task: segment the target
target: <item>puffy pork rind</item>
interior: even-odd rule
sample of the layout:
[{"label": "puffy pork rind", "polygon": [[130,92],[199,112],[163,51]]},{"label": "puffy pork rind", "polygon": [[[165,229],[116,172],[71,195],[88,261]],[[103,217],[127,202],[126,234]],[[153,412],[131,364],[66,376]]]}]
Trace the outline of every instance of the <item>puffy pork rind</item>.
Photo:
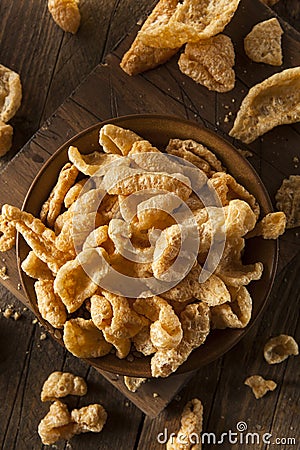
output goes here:
[{"label": "puffy pork rind", "polygon": [[78,6],[79,0],[48,0],[48,8],[54,20],[57,24],[63,31],[71,33],[75,35],[80,25],[81,18],[80,11]]},{"label": "puffy pork rind", "polygon": [[77,147],[70,146],[68,150],[68,155],[69,159],[80,172],[86,175],[91,176],[97,173],[99,176],[104,174],[106,169],[105,167],[117,159],[119,159],[119,156],[115,154],[104,154],[98,151],[93,152],[85,155],[80,153]]},{"label": "puffy pork rind", "polygon": [[269,391],[274,391],[277,386],[277,385],[274,381],[270,380],[266,380],[262,377],[259,375],[254,375],[249,377],[245,380],[244,384],[250,387],[256,399],[260,399],[261,398]]},{"label": "puffy pork rind", "polygon": [[2,210],[2,216],[7,220],[20,232],[27,243],[32,249],[38,258],[45,262],[53,273],[57,273],[60,267],[69,259],[69,255],[57,249],[55,242],[56,238],[55,234],[51,229],[46,227],[41,221],[29,213],[22,211],[18,208],[8,205],[3,205]]},{"label": "puffy pork rind", "polygon": [[175,372],[180,365],[187,359],[191,352],[202,344],[203,344],[210,330],[210,308],[204,303],[195,303],[187,305],[180,315],[180,319],[183,332],[183,337],[178,347],[169,349],[159,349],[154,355],[151,360],[151,372],[153,377],[168,377],[171,373]]},{"label": "puffy pork rind", "polygon": [[97,432],[95,433],[101,432],[106,422],[107,418],[107,414],[105,410],[102,405],[98,404],[90,404],[90,405],[83,407],[79,409],[73,409],[71,412],[71,420],[76,423],[76,434],[90,432]]},{"label": "puffy pork rind", "polygon": [[225,217],[225,230],[227,239],[230,238],[236,238],[244,236],[255,227],[256,221],[256,216],[248,203],[242,200],[236,199],[229,201],[229,205],[224,207]]},{"label": "puffy pork rind", "polygon": [[174,275],[172,271],[170,272],[172,264],[174,260],[178,255],[180,251],[183,242],[182,235],[183,231],[180,225],[176,224],[169,227],[163,230],[159,238],[157,239],[154,252],[154,258],[152,264],[152,269],[154,277],[157,279],[165,281],[171,281]]},{"label": "puffy pork rind", "polygon": [[60,297],[54,292],[54,280],[37,280],[34,285],[35,290],[37,299],[37,305],[41,316],[55,328],[63,328],[64,325],[67,319],[67,314],[65,306],[62,301]]},{"label": "puffy pork rind", "polygon": [[59,401],[55,401],[50,407],[50,409],[46,416],[42,419],[38,426],[38,433],[44,445],[50,445],[60,440],[68,440],[76,434],[77,428],[77,424],[71,420],[71,416],[68,410],[67,405]]},{"label": "puffy pork rind", "polygon": [[244,46],[245,52],[250,59],[256,62],[260,62],[276,66],[280,66],[282,63],[281,35],[284,33],[277,18],[273,18],[256,24],[248,35],[244,38]]},{"label": "puffy pork rind", "polygon": [[44,383],[42,388],[41,395],[41,402],[52,401],[69,395],[84,396],[87,392],[87,386],[85,381],[82,377],[76,376],[73,373],[56,371],[51,373]]},{"label": "puffy pork rind", "polygon": [[1,121],[0,122],[0,157],[5,155],[10,149],[12,144],[13,131],[13,127],[12,126]]},{"label": "puffy pork rind", "polygon": [[182,2],[178,2],[175,12],[168,21],[165,17],[159,16],[149,25],[145,31],[141,31],[139,35],[144,44],[155,47],[164,47],[177,48],[187,42],[197,42],[201,39],[209,38],[221,32],[230,21],[234,14],[239,4],[239,0],[221,0],[217,2],[213,0],[204,0],[200,2],[197,0],[185,0]]},{"label": "puffy pork rind", "polygon": [[19,108],[21,103],[22,95],[22,88],[20,78],[18,74],[10,69],[0,64],[0,121],[5,123],[9,121],[15,114]]},{"label": "puffy pork rind", "polygon": [[112,347],[108,342],[106,342],[101,331],[95,326],[92,320],[87,320],[79,317],[77,318],[68,320],[64,326],[64,331],[63,340],[66,347],[73,355],[82,358],[95,358],[103,356],[109,353]]},{"label": "puffy pork rind", "polygon": [[150,325],[143,327],[140,332],[137,333],[132,339],[132,341],[137,351],[141,352],[143,355],[148,356],[156,352],[157,349],[154,346],[151,340],[150,335]]},{"label": "puffy pork rind", "polygon": [[239,139],[245,143],[250,143],[260,136],[278,125],[294,123],[300,121],[300,67],[294,67],[275,74],[250,89],[247,95],[242,102],[233,126],[229,134],[232,137]]},{"label": "puffy pork rind", "polygon": [[134,377],[124,376],[124,383],[128,390],[132,392],[136,392],[141,385],[147,381],[147,378]]},{"label": "puffy pork rind", "polygon": [[33,251],[30,251],[27,256],[23,261],[21,265],[22,270],[29,276],[36,279],[41,280],[53,280],[53,275],[51,271],[48,267],[46,263],[45,263],[37,257]]},{"label": "puffy pork rind", "polygon": [[202,446],[201,443],[201,439],[200,435],[202,431],[203,417],[203,407],[200,399],[194,398],[187,403],[184,408],[181,417],[181,426],[179,431],[176,436],[172,433],[166,445],[166,450],[201,450]]},{"label": "puffy pork rind", "polygon": [[162,21],[163,23],[167,23],[174,12],[178,3],[178,0],[160,0],[151,13],[145,22],[130,48],[123,57],[120,66],[129,75],[134,75],[156,67],[161,64],[165,63],[169,59],[178,51],[178,48],[155,48],[149,45],[145,45],[140,37],[140,33],[147,33],[147,29],[158,20]]},{"label": "puffy pork rind", "polygon": [[60,213],[62,205],[63,205],[65,196],[69,190],[73,185],[76,179],[78,174],[78,170],[75,166],[70,163],[66,163],[61,170],[59,174],[57,182],[51,193],[49,197],[43,205],[41,209],[40,216],[41,220],[46,223],[52,228],[56,219]]},{"label": "puffy pork rind", "polygon": [[94,248],[99,247],[109,239],[108,232],[108,226],[106,225],[102,225],[94,230],[90,232],[90,233],[87,237],[83,245],[83,250],[87,249],[88,248]]},{"label": "puffy pork rind", "polygon": [[267,214],[260,222],[259,221],[253,230],[247,234],[246,238],[251,238],[257,236],[262,236],[263,239],[276,239],[284,233],[286,225],[286,217],[284,213],[280,211],[280,212],[271,213]]},{"label": "puffy pork rind", "polygon": [[132,131],[127,129],[122,128],[112,124],[108,124],[103,126],[100,130],[99,138],[99,142],[103,149],[105,153],[109,153],[126,156],[131,149],[134,142],[143,140],[142,138]]},{"label": "puffy pork rind", "polygon": [[105,262],[108,257],[106,251],[102,248],[87,248],[80,253],[79,253],[75,259],[67,262],[64,266],[61,267],[56,276],[54,283],[54,290],[59,295],[66,307],[69,313],[76,311],[83,303],[88,298],[94,294],[98,288],[98,283],[108,272],[109,268],[108,263]]},{"label": "puffy pork rind", "polygon": [[174,211],[177,208],[182,204],[182,200],[178,197],[172,193],[165,193],[163,194],[159,194],[139,203],[137,206],[137,212],[138,225],[139,229],[151,229],[152,227],[164,229],[168,226],[172,217],[170,216]]},{"label": "puffy pork rind", "polygon": [[264,357],[268,364],[277,364],[282,362],[292,355],[298,355],[299,353],[298,345],[292,336],[282,334],[272,338],[265,344],[264,349]]},{"label": "puffy pork rind", "polygon": [[16,230],[14,224],[12,223],[1,214],[0,215],[0,252],[5,252],[13,248],[16,242]]},{"label": "puffy pork rind", "polygon": [[220,34],[219,35],[193,43],[186,44],[185,50],[180,57],[178,63],[181,72],[188,76],[198,83],[212,91],[223,92],[228,92],[234,88],[235,80],[235,73],[233,69],[235,58],[234,48],[230,37]]},{"label": "puffy pork rind", "polygon": [[300,226],[300,175],[291,175],[288,179],[284,179],[281,186],[277,192],[275,197],[276,199],[276,204],[277,208],[285,213],[286,217],[286,227],[287,229],[296,227]]},{"label": "puffy pork rind", "polygon": [[201,144],[191,139],[184,140],[176,139],[170,139],[170,140],[166,149],[167,153],[183,159],[194,165],[204,172],[207,176],[211,176],[215,172],[220,172],[225,170],[221,163],[213,153]]},{"label": "puffy pork rind", "polygon": [[86,181],[86,179],[83,179],[74,184],[68,191],[65,196],[64,201],[64,205],[66,208],[70,208],[73,203],[77,200],[79,196]]},{"label": "puffy pork rind", "polygon": [[249,322],[251,318],[252,310],[252,300],[250,295],[247,289],[243,286],[242,286],[232,291],[232,298],[230,302],[220,305],[211,308],[211,319],[212,327],[217,329],[232,328],[242,328],[246,327]]}]

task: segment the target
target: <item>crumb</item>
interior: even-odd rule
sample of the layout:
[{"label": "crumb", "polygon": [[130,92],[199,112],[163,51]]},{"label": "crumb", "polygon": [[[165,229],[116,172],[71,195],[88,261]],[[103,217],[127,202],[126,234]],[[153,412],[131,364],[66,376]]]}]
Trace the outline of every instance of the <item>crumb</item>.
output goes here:
[{"label": "crumb", "polygon": [[293,157],[293,162],[295,163],[299,163],[299,158],[296,156]]},{"label": "crumb", "polygon": [[7,319],[8,319],[12,316],[14,311],[13,310],[12,308],[8,307],[8,309],[7,307],[3,313],[3,316]]},{"label": "crumb", "polygon": [[20,283],[18,283],[17,288],[19,291],[20,289],[21,291],[22,287]]},{"label": "crumb", "polygon": [[130,405],[130,404],[127,400],[125,403],[125,407],[129,407]]},{"label": "crumb", "polygon": [[2,266],[4,267],[0,268],[0,277],[4,280],[10,279],[9,278],[9,276],[7,274],[7,268],[6,266]]},{"label": "crumb", "polygon": [[24,312],[28,310],[28,308],[27,307],[23,307],[23,310]]},{"label": "crumb", "polygon": [[224,123],[228,123],[230,119],[229,118],[228,114],[226,114],[224,118]]},{"label": "crumb", "polygon": [[242,156],[246,158],[254,156],[253,155],[253,153],[252,152],[248,150],[244,150],[237,148],[237,150]]},{"label": "crumb", "polygon": [[41,332],[40,339],[41,341],[46,339],[47,337],[47,335],[44,331],[42,334]]},{"label": "crumb", "polygon": [[32,320],[32,324],[37,324],[38,322],[37,318],[36,318]]},{"label": "crumb", "polygon": [[14,320],[16,321],[20,319],[22,315],[20,312],[16,311],[15,311],[13,315]]},{"label": "crumb", "polygon": [[153,395],[153,398],[155,398],[159,397],[159,394],[156,392],[155,392],[151,395]]},{"label": "crumb", "polygon": [[55,330],[54,335],[55,338],[60,339],[62,338],[62,335],[60,331],[59,330]]},{"label": "crumb", "polygon": [[233,104],[235,101],[234,97],[231,101],[232,101]]}]

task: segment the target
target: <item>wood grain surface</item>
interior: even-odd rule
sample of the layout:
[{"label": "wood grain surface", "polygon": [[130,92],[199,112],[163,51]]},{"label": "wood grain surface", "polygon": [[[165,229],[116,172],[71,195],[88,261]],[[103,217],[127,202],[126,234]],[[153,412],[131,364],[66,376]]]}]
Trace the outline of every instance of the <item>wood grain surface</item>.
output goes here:
[{"label": "wood grain surface", "polygon": [[[12,122],[15,128],[14,148],[0,163],[1,177],[0,203],[9,202],[20,206],[30,184],[37,171],[58,146],[79,131],[100,120],[129,113],[149,112],[174,114],[202,123],[227,138],[232,122],[224,122],[225,115],[231,112],[233,117],[249,87],[282,68],[273,68],[250,62],[242,51],[242,38],[254,24],[275,14],[257,0],[242,0],[236,15],[226,31],[233,38],[237,55],[236,71],[238,80],[234,91],[227,94],[212,93],[196,85],[178,71],[176,57],[164,66],[135,78],[128,77],[118,67],[121,56],[133,40],[136,27],[112,54],[115,46],[155,2],[126,0],[110,1],[81,1],[83,21],[77,36],[65,35],[50,18],[44,1],[18,1],[0,0],[0,62],[21,73],[24,94],[21,108]],[[1,288],[1,304],[2,312],[9,304],[23,315],[18,321],[0,316],[0,445],[4,450],[44,449],[36,432],[38,423],[50,406],[41,403],[39,397],[43,380],[54,370],[68,370],[85,377],[89,385],[88,395],[80,399],[68,398],[70,408],[100,401],[110,414],[103,433],[75,437],[69,443],[59,442],[55,448],[92,449],[164,449],[157,441],[157,435],[168,427],[169,433],[178,429],[180,413],[186,401],[198,395],[204,405],[204,430],[218,434],[231,429],[235,432],[237,422],[245,421],[250,432],[271,433],[273,438],[295,438],[299,444],[299,365],[296,357],[276,366],[269,366],[263,361],[262,348],[268,337],[284,332],[295,336],[299,343],[299,230],[290,230],[281,239],[279,270],[267,307],[261,319],[238,345],[219,360],[199,370],[163,412],[154,420],[144,415],[134,404],[112,387],[111,382],[125,392],[122,377],[106,374],[109,382],[92,368],[66,352],[50,337],[40,341],[43,331],[34,321],[34,317],[10,292],[24,300],[16,270],[15,254],[11,252],[2,256],[10,277],[4,284],[10,289]],[[236,146],[254,153],[250,160],[262,178],[273,200],[283,178],[300,172],[295,157],[299,157],[300,127],[296,124],[275,129],[249,146],[234,141]],[[168,387],[147,383],[138,394],[132,394],[153,414],[168,402],[170,391],[174,394],[184,381],[178,378]],[[284,68],[300,65],[300,41],[298,33],[283,22]],[[246,377],[257,373],[276,381],[279,385],[274,392],[257,402],[243,382]],[[299,25],[298,2],[281,0],[274,8],[295,26]],[[242,444],[217,446],[205,445],[204,448],[269,449],[277,446],[261,443],[246,446]],[[79,83],[84,83],[66,100]],[[277,448],[298,448],[283,444]],[[19,152],[29,137],[31,141]],[[160,392],[160,397],[153,397],[153,392]]]}]

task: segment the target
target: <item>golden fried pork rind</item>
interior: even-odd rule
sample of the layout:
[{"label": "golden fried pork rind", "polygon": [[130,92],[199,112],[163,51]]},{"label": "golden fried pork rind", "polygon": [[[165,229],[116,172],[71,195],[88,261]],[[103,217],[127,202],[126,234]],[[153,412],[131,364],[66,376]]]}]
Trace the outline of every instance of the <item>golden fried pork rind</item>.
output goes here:
[{"label": "golden fried pork rind", "polygon": [[180,365],[185,361],[193,350],[203,344],[210,330],[210,308],[204,303],[195,303],[187,305],[180,315],[180,319],[183,332],[183,337],[178,347],[169,349],[159,349],[154,355],[151,360],[151,372],[153,377],[166,377],[177,370]]},{"label": "golden fried pork rind", "polygon": [[211,320],[213,328],[223,329],[228,327],[231,328],[242,328],[246,327],[249,322],[251,318],[252,310],[252,300],[250,295],[247,289],[243,286],[242,286],[234,290],[232,288],[232,298],[230,302],[220,305],[211,308]]},{"label": "golden fried pork rind", "polygon": [[261,398],[269,391],[274,391],[277,386],[277,384],[272,380],[266,380],[262,377],[259,375],[254,375],[249,377],[245,380],[244,384],[250,387],[256,399],[260,399]]},{"label": "golden fried pork rind", "polygon": [[1,121],[0,122],[0,157],[5,155],[10,149],[12,144],[13,131],[13,127],[12,126]]},{"label": "golden fried pork rind", "polygon": [[0,64],[0,121],[5,123],[9,121],[15,114],[19,108],[21,103],[22,95],[22,88],[20,78],[18,74],[10,69]]},{"label": "golden fried pork rind", "polygon": [[128,390],[132,392],[136,392],[141,385],[147,381],[147,378],[134,377],[124,376],[124,383]]},{"label": "golden fried pork rind", "polygon": [[255,227],[252,231],[248,233],[246,237],[249,238],[257,236],[262,236],[263,239],[276,239],[284,233],[286,225],[286,217],[284,213],[280,211],[279,212],[271,213],[267,214]]},{"label": "golden fried pork rind", "polygon": [[132,131],[127,129],[122,128],[112,124],[108,124],[103,126],[100,130],[99,138],[99,142],[103,149],[105,153],[109,153],[126,156],[132,148],[132,145],[137,141],[143,140],[142,138]]},{"label": "golden fried pork rind", "polygon": [[46,223],[51,227],[53,226],[56,219],[60,213],[62,205],[63,205],[65,196],[74,183],[78,174],[78,170],[75,166],[70,163],[66,163],[61,170],[59,174],[57,182],[51,193],[49,197],[43,205],[41,209],[40,216],[41,220]]},{"label": "golden fried pork rind", "polygon": [[90,404],[90,405],[83,407],[79,409],[73,409],[71,412],[71,420],[76,423],[76,434],[90,432],[98,432],[102,431],[107,419],[107,414],[105,410],[102,405],[98,404]]},{"label": "golden fried pork rind", "polygon": [[34,287],[36,293],[37,301],[37,305],[41,316],[55,328],[63,328],[64,325],[67,319],[67,312],[65,306],[62,301],[60,297],[54,292],[54,280],[39,280],[35,282]]},{"label": "golden fried pork rind", "polygon": [[77,200],[79,196],[86,181],[86,179],[83,179],[74,184],[68,191],[65,196],[64,201],[64,205],[66,208],[70,208],[73,203]]},{"label": "golden fried pork rind", "polygon": [[91,153],[84,155],[80,153],[77,147],[70,146],[68,150],[68,155],[69,159],[80,172],[86,175],[91,176],[97,173],[99,176],[104,174],[106,169],[105,166],[109,164],[119,158],[119,156],[115,154],[104,154],[98,151],[95,151]]},{"label": "golden fried pork rind", "polygon": [[156,352],[157,349],[154,346],[151,340],[150,335],[150,325],[146,325],[148,326],[143,327],[140,332],[135,335],[132,339],[132,341],[137,351],[141,352],[143,355],[148,356]]},{"label": "golden fried pork rind", "polygon": [[144,44],[155,47],[164,47],[177,48],[187,42],[196,42],[200,40],[209,38],[221,32],[230,21],[234,14],[239,4],[239,0],[220,0],[217,2],[213,0],[204,0],[199,2],[198,0],[184,0],[178,3],[175,12],[169,19],[164,17],[159,16],[149,25],[145,31],[141,31],[139,35]]},{"label": "golden fried pork rind", "polygon": [[92,320],[86,320],[83,318],[78,317],[78,318],[68,320],[64,326],[64,331],[63,340],[66,347],[72,354],[80,358],[94,358],[103,356],[109,353],[112,347],[104,338],[102,333],[94,324]]},{"label": "golden fried pork rind", "polygon": [[201,444],[195,444],[195,437],[196,435],[201,443],[201,439],[200,434],[202,432],[203,416],[203,407],[200,399],[194,398],[187,403],[184,408],[181,417],[181,426],[179,431],[175,437],[173,432],[166,445],[166,450],[201,450]]},{"label": "golden fried pork rind", "polygon": [[294,123],[300,121],[300,67],[294,67],[275,74],[250,89],[247,95],[242,102],[233,126],[229,134],[232,137],[239,139],[245,143],[250,143],[260,136],[278,125]]},{"label": "golden fried pork rind", "polygon": [[282,62],[281,36],[283,32],[279,22],[275,17],[270,19],[256,24],[248,35],[244,38],[244,46],[245,52],[250,59],[256,62],[260,62],[276,66],[280,66]]},{"label": "golden fried pork rind", "polygon": [[[56,276],[54,283],[54,289],[65,305],[69,313],[76,311],[83,303],[84,301],[95,293],[98,287],[96,281],[100,281],[108,272],[108,264],[106,263],[107,253],[103,248],[87,248],[77,255],[77,257],[73,260],[69,261],[61,267]],[[93,281],[90,276],[91,274],[97,280]]]},{"label": "golden fried pork rind", "polygon": [[80,11],[78,6],[79,0],[48,0],[48,8],[53,18],[53,19],[62,30],[74,34],[76,33],[80,25],[81,18]]},{"label": "golden fried pork rind", "polygon": [[178,139],[170,139],[167,147],[166,148],[166,152],[179,158],[183,159],[196,166],[208,176],[211,176],[214,172],[218,172],[225,171],[221,163],[213,153],[203,145],[191,139],[184,140]]},{"label": "golden fried pork rind", "polygon": [[185,50],[180,57],[178,63],[181,72],[188,76],[198,83],[212,91],[223,92],[228,92],[234,88],[235,80],[235,73],[233,69],[235,58],[234,48],[230,37],[223,34],[219,34],[208,39],[201,40],[195,43],[186,44]]},{"label": "golden fried pork rind", "polygon": [[56,371],[51,373],[44,383],[42,388],[41,395],[41,402],[52,401],[69,395],[84,396],[87,392],[87,386],[85,381],[82,377],[76,376],[73,373]]},{"label": "golden fried pork rind", "polygon": [[46,445],[50,445],[62,439],[67,440],[74,436],[76,433],[77,427],[76,423],[71,420],[71,416],[68,410],[67,405],[59,401],[55,401],[50,407],[50,409],[46,416],[42,419],[38,426],[38,433],[41,438],[42,442]]},{"label": "golden fried pork rind", "polygon": [[291,355],[295,355],[295,356],[299,354],[298,344],[297,343],[292,336],[282,334],[272,338],[268,340],[264,347],[264,356],[266,361],[270,364],[276,364],[280,363],[285,360]]},{"label": "golden fried pork rind", "polygon": [[285,213],[286,217],[286,227],[287,229],[296,227],[300,226],[300,175],[291,175],[288,179],[284,179],[281,186],[277,192],[275,197],[276,199],[276,204],[277,208]]},{"label": "golden fried pork rind", "polygon": [[53,279],[53,275],[51,271],[48,267],[46,263],[45,263],[37,257],[33,251],[30,251],[27,256],[23,261],[21,265],[22,270],[29,276],[36,279],[41,280],[51,280]]},{"label": "golden fried pork rind", "polygon": [[[154,68],[170,59],[178,50],[178,48],[156,48],[152,46],[144,44],[138,33],[130,48],[123,57],[120,66],[129,75],[134,75]],[[178,3],[178,0],[160,0],[155,7],[141,28],[140,33],[147,33],[147,29],[158,20],[163,23],[167,23],[174,12]]]}]

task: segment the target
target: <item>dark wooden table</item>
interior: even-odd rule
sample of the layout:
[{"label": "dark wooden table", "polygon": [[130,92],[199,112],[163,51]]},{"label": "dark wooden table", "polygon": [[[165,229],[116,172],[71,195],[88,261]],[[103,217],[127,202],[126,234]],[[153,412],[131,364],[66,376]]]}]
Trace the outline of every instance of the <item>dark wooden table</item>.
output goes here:
[{"label": "dark wooden table", "polygon": [[[221,359],[201,369],[157,418],[153,420],[146,416],[93,369],[63,350],[50,336],[43,340],[44,330],[35,322],[33,314],[20,303],[10,292],[0,285],[0,306],[3,312],[9,305],[22,314],[18,321],[0,316],[0,445],[3,450],[44,449],[37,434],[37,425],[49,406],[40,402],[40,392],[43,381],[54,370],[68,370],[86,377],[89,387],[88,395],[81,401],[71,398],[68,403],[72,407],[93,402],[101,402],[108,411],[108,421],[103,433],[76,437],[69,443],[58,443],[56,448],[91,449],[158,450],[164,447],[157,442],[157,435],[168,428],[169,433],[177,430],[179,415],[186,401],[196,396],[202,400],[205,410],[204,429],[218,435],[229,430],[236,431],[236,422],[245,421],[250,432],[271,433],[274,440],[283,438],[281,445],[270,445],[263,443],[252,445],[239,444],[207,445],[203,448],[246,449],[299,448],[299,375],[298,358],[293,358],[275,367],[267,366],[262,357],[262,347],[269,336],[283,332],[293,335],[299,341],[299,320],[298,316],[300,291],[299,280],[299,241],[296,229],[281,239],[281,250],[278,273],[267,307],[259,321],[242,341]],[[70,94],[132,28],[141,16],[150,10],[155,1],[109,0],[81,0],[82,25],[76,37],[63,33],[52,21],[47,11],[46,1],[0,0],[0,63],[8,66],[20,73],[23,86],[23,99],[21,108],[12,122],[15,132],[13,148],[0,162],[0,171],[5,170],[10,161]],[[243,382],[247,375],[258,373],[277,382],[278,390],[257,402]],[[281,0],[273,9],[296,28],[300,29],[299,0]],[[284,438],[296,438],[297,445],[284,444]],[[148,80],[155,85],[155,74]],[[81,109],[85,105],[81,98]],[[300,133],[296,126],[295,133]]]}]

